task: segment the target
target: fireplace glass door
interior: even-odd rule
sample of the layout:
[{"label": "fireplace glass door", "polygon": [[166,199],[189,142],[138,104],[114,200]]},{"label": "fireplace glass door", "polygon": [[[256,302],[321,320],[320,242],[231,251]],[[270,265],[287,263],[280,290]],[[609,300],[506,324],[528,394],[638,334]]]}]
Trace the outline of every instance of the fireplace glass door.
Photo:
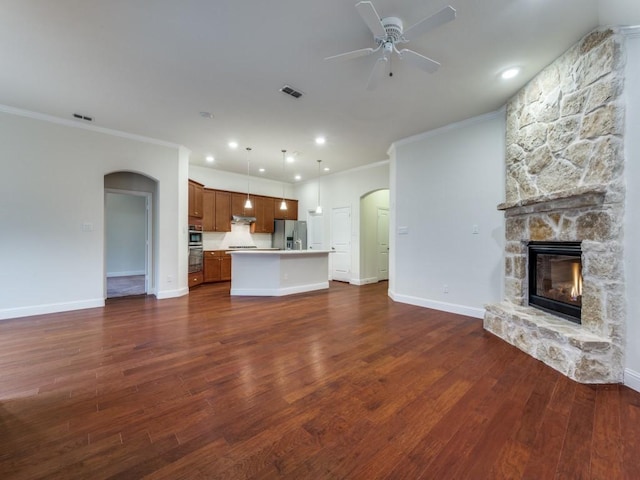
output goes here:
[{"label": "fireplace glass door", "polygon": [[572,242],[544,243],[533,242],[529,243],[529,304],[561,316],[580,324],[582,297],[582,268],[580,243]]}]

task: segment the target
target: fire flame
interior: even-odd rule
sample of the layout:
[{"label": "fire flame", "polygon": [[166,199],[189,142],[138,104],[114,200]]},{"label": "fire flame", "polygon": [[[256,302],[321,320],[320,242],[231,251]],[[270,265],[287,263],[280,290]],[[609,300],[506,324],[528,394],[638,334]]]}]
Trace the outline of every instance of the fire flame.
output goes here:
[{"label": "fire flame", "polygon": [[576,262],[572,264],[572,271],[573,285],[571,291],[571,297],[574,301],[578,299],[582,294],[582,283],[583,281],[581,273],[581,266],[580,262]]}]

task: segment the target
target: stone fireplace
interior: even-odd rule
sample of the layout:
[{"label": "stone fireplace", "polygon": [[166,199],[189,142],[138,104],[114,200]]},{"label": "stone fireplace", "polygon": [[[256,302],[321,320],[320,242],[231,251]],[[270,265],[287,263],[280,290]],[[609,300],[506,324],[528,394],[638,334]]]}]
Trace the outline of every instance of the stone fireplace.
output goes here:
[{"label": "stone fireplace", "polygon": [[[505,301],[486,306],[484,328],[573,379],[585,383],[617,383],[622,381],[625,314],[623,261],[624,167],[623,132],[624,106],[621,100],[624,76],[624,38],[614,29],[599,29],[589,34],[537,76],[507,104],[506,161],[506,201],[497,207],[505,213]],[[581,273],[580,322],[568,320],[562,313],[552,313],[529,305],[531,282],[528,266],[529,246],[533,241],[551,245],[561,242],[580,246]]]}]

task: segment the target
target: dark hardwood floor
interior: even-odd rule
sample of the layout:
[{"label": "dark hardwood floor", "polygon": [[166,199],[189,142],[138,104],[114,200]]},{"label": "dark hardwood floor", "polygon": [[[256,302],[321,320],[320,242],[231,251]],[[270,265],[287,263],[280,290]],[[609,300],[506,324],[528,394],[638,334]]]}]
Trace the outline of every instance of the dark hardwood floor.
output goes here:
[{"label": "dark hardwood floor", "polygon": [[481,320],[391,302],[386,293],[387,283],[357,287],[333,282],[329,291],[277,298],[229,298],[227,284],[202,285],[187,297],[158,301],[151,296],[109,300],[106,308],[0,321],[0,479],[212,479],[216,478],[365,479],[636,479],[640,478],[640,394],[622,386],[590,386],[577,384],[482,330]]}]

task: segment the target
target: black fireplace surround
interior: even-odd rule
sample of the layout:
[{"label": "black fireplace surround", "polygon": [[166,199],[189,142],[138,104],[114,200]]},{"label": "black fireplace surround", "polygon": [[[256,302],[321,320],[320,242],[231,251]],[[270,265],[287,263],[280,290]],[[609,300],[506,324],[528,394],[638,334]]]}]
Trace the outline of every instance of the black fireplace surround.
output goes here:
[{"label": "black fireplace surround", "polygon": [[529,305],[557,315],[576,323],[581,324],[582,281],[581,242],[528,242],[528,251]]}]

